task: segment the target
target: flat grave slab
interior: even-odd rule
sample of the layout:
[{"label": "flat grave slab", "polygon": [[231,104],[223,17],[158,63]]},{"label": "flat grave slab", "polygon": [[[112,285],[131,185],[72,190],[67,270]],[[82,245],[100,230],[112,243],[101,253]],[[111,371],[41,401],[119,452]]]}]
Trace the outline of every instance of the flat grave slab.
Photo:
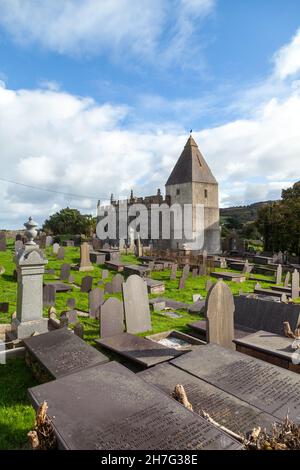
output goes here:
[{"label": "flat grave slab", "polygon": [[204,342],[189,335],[185,333],[175,330],[171,330],[147,336],[146,338],[159,344],[181,351],[189,351],[193,349],[193,347],[202,345],[206,344]]},{"label": "flat grave slab", "polygon": [[71,291],[72,290],[72,286],[64,283],[62,282],[44,282],[43,285],[51,285],[55,286],[55,289],[56,293],[65,292]]},{"label": "flat grave slab", "polygon": [[145,367],[150,367],[159,363],[171,360],[181,354],[182,352],[175,349],[164,346],[150,340],[127,333],[122,333],[122,334],[110,337],[110,338],[99,339],[95,340],[97,344]]},{"label": "flat grave slab", "polygon": [[149,276],[151,271],[150,270],[148,267],[137,265],[126,265],[125,264],[124,269],[125,274],[129,276],[130,275],[136,274],[142,277],[146,277]]},{"label": "flat grave slab", "polygon": [[[204,320],[200,320],[187,325],[192,330],[196,337],[198,337],[204,341],[206,341],[206,321]],[[246,328],[244,329],[238,328],[234,328],[234,338],[240,338],[248,335],[254,331]]]},{"label": "flat grave slab", "polygon": [[154,299],[150,299],[149,302],[151,304],[154,302],[163,302],[163,300],[166,304],[166,307],[168,307],[175,310],[178,309],[188,309],[190,306],[190,304],[189,304],[164,297],[158,297]]},{"label": "flat grave slab", "polygon": [[195,302],[189,306],[188,311],[190,313],[201,313],[203,310],[205,306],[205,299],[201,300],[199,300]]},{"label": "flat grave slab", "polygon": [[270,296],[274,297],[281,298],[282,294],[284,294],[284,293],[289,297],[291,296],[291,292],[286,292],[283,287],[282,290],[276,290],[272,288],[273,289],[266,289],[259,287],[255,287],[254,292],[255,293],[262,295]]},{"label": "flat grave slab", "polygon": [[90,251],[89,254],[90,260],[92,263],[99,264],[104,264],[105,262],[105,255],[104,253],[100,253],[96,251]]},{"label": "flat grave slab", "polygon": [[234,341],[238,351],[263,360],[284,368],[300,373],[300,350],[296,351],[292,347],[293,339],[271,333],[262,330]]},{"label": "flat grave slab", "polygon": [[154,280],[150,278],[145,278],[145,281],[147,285],[147,289],[149,294],[157,294],[165,292],[165,286],[163,281]]},{"label": "flat grave slab", "polygon": [[105,264],[109,269],[119,272],[119,273],[124,271],[124,264],[119,261],[115,261],[111,260],[110,261],[106,261]]},{"label": "flat grave slab", "polygon": [[222,272],[212,272],[211,275],[212,277],[225,280],[226,281],[230,281],[234,282],[241,283],[246,281],[246,277],[245,275],[240,273]]},{"label": "flat grave slab", "polygon": [[275,285],[271,287],[272,291],[278,291],[282,294],[283,293],[290,294],[291,296],[291,288],[289,287],[279,286]]},{"label": "flat grave slab", "polygon": [[108,358],[74,334],[66,328],[62,328],[40,335],[31,337],[22,341],[28,353],[46,370],[49,375],[55,379],[59,378],[77,371],[81,369],[108,362]]},{"label": "flat grave slab", "polygon": [[[115,362],[87,369],[52,382],[29,389],[30,398],[36,409],[45,399],[49,404],[48,415],[56,417],[52,420],[60,449],[81,450],[166,450],[227,449],[236,450],[242,448],[239,443],[194,413],[188,410],[174,400],[166,396],[163,392],[152,386],[123,366]],[[78,432],[79,428],[85,432]]]},{"label": "flat grave slab", "polygon": [[211,344],[201,347],[178,358],[174,359],[171,363],[177,367],[188,372],[193,375],[244,401],[249,404],[255,406],[265,412],[273,415],[280,419],[284,419],[288,413],[289,417],[297,423],[300,423],[300,379],[299,375],[268,363],[235,351],[231,351],[216,345]]},{"label": "flat grave slab", "polygon": [[169,363],[164,363],[138,373],[138,376],[142,378],[152,385],[155,385],[169,396],[171,396],[177,384],[183,385],[187,395],[188,400],[192,404],[194,412],[198,413],[202,410],[208,413],[215,421],[238,434],[246,434],[252,431],[254,427],[260,426],[267,429],[271,428],[272,424],[277,421],[277,418],[261,411],[261,410],[206,382],[176,367]]}]

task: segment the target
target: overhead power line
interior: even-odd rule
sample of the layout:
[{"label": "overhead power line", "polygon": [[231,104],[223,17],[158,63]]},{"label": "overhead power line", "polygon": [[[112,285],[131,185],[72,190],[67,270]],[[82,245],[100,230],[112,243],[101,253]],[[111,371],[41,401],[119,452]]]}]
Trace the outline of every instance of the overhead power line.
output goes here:
[{"label": "overhead power line", "polygon": [[67,193],[60,191],[44,188],[26,184],[2,178],[0,178],[0,181],[8,183],[13,184],[31,189],[39,191],[47,192],[56,194],[66,196],[70,198],[91,199],[99,200],[100,199],[109,200],[109,196],[97,196],[99,197],[94,196],[82,195],[71,193]]}]

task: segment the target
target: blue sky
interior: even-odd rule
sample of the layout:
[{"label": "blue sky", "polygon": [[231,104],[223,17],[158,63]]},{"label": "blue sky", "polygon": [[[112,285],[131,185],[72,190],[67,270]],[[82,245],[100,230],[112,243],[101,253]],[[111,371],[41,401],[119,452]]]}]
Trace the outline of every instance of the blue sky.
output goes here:
[{"label": "blue sky", "polygon": [[152,193],[163,186],[183,146],[191,128],[200,148],[220,183],[221,206],[238,205],[279,197],[281,189],[299,179],[300,132],[297,125],[300,108],[300,2],[295,0],[136,0],[0,0],[0,157],[3,165],[0,177],[54,191],[88,196],[75,198],[0,182],[0,193],[3,203],[0,209],[0,222],[3,227],[18,226],[31,214],[41,222],[51,213],[67,205],[76,207],[85,212],[95,212],[95,198],[105,199],[112,192],[117,196],[124,196],[133,188],[136,194]]}]

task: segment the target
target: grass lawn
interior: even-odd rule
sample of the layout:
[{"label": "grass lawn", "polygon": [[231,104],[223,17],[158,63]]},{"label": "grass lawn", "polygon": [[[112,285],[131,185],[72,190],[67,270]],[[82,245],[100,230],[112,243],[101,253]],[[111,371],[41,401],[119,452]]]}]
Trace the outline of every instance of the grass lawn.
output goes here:
[{"label": "grass lawn", "polygon": [[27,389],[37,384],[30,371],[26,366],[23,359],[17,358],[10,361],[5,365],[0,365],[0,449],[20,449],[25,447],[28,441],[27,436],[28,431],[33,428],[35,415],[34,411],[30,404],[27,394]]}]

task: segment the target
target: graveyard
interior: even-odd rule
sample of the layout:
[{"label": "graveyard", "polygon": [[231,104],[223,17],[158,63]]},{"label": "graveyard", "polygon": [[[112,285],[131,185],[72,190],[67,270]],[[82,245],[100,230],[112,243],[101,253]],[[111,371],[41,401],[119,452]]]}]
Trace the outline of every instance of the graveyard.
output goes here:
[{"label": "graveyard", "polygon": [[[181,400],[176,406],[176,419],[186,421],[187,429],[194,429],[200,442],[188,443],[183,435],[176,446],[171,440],[162,443],[154,438],[145,421],[145,437],[150,432],[153,448],[183,449],[191,445],[195,448],[241,448],[241,432],[245,434],[258,425],[270,427],[272,423],[285,417],[286,404],[284,400],[273,409],[259,397],[263,383],[255,379],[252,385],[260,391],[244,399],[245,390],[241,389],[243,370],[235,377],[231,364],[235,360],[243,364],[249,375],[251,367],[260,369],[263,376],[298,388],[300,367],[292,361],[291,340],[284,325],[287,321],[291,332],[296,331],[300,324],[299,279],[293,270],[284,268],[279,263],[273,273],[262,274],[251,268],[261,266],[247,260],[217,257],[199,258],[199,267],[195,268],[191,257],[191,269],[188,263],[181,265],[146,255],[135,250],[95,249],[92,244],[84,241],[78,247],[72,242],[57,246],[51,241],[47,247],[41,239],[20,249],[16,240],[7,238],[5,248],[0,253],[1,274],[0,279],[0,331],[3,339],[7,335],[7,347],[0,354],[7,359],[0,366],[1,375],[0,396],[0,449],[26,449],[30,447],[28,437],[34,428],[35,414],[45,397],[53,396],[53,408],[50,400],[50,415],[61,416],[62,409],[55,407],[57,393],[65,388],[79,386],[81,380],[90,381],[94,376],[92,387],[96,387],[95,378],[114,396],[109,380],[111,374],[123,383],[130,395],[131,386],[148,400],[160,403],[162,399],[146,388],[145,383],[156,385],[166,395],[171,396],[179,383],[183,384],[193,410],[203,415],[193,391],[195,386],[203,398],[203,407],[212,419],[225,426],[225,433],[219,445],[218,429],[203,420],[199,422],[184,412]],[[20,289],[20,272],[16,274],[17,248],[20,255],[39,251],[43,267],[40,279],[42,293],[40,318],[32,331],[17,329],[20,340],[14,338],[9,326],[15,323]],[[55,441],[59,448],[124,448],[145,448],[147,442],[132,435],[126,444],[113,426],[107,425],[108,438],[96,443],[59,440],[56,433]],[[214,370],[218,362],[212,358],[220,353],[228,370],[228,385],[224,375],[226,369]],[[291,393],[289,410],[297,420],[298,399]],[[125,430],[130,416],[140,412],[129,399]],[[287,300],[295,277],[298,286],[294,287],[293,299]],[[54,420],[59,430],[64,428],[64,418]],[[98,428],[97,424],[87,420],[85,424],[89,429]],[[26,226],[29,234],[35,228],[30,220]],[[99,402],[100,409],[110,408],[110,403]],[[68,411],[72,417],[75,412],[71,401]],[[30,283],[28,289],[29,297],[35,293]],[[204,440],[205,425],[211,437]],[[218,376],[224,377],[225,382],[218,385]],[[209,364],[205,370],[199,369],[201,363]],[[230,413],[225,413],[222,407],[230,407]],[[165,406],[175,407],[173,400]],[[80,381],[69,384],[73,377]],[[20,322],[28,327],[32,322]],[[233,387],[238,387],[239,393],[235,394]],[[234,418],[239,409],[240,418]],[[171,426],[177,429],[175,420]]]}]

